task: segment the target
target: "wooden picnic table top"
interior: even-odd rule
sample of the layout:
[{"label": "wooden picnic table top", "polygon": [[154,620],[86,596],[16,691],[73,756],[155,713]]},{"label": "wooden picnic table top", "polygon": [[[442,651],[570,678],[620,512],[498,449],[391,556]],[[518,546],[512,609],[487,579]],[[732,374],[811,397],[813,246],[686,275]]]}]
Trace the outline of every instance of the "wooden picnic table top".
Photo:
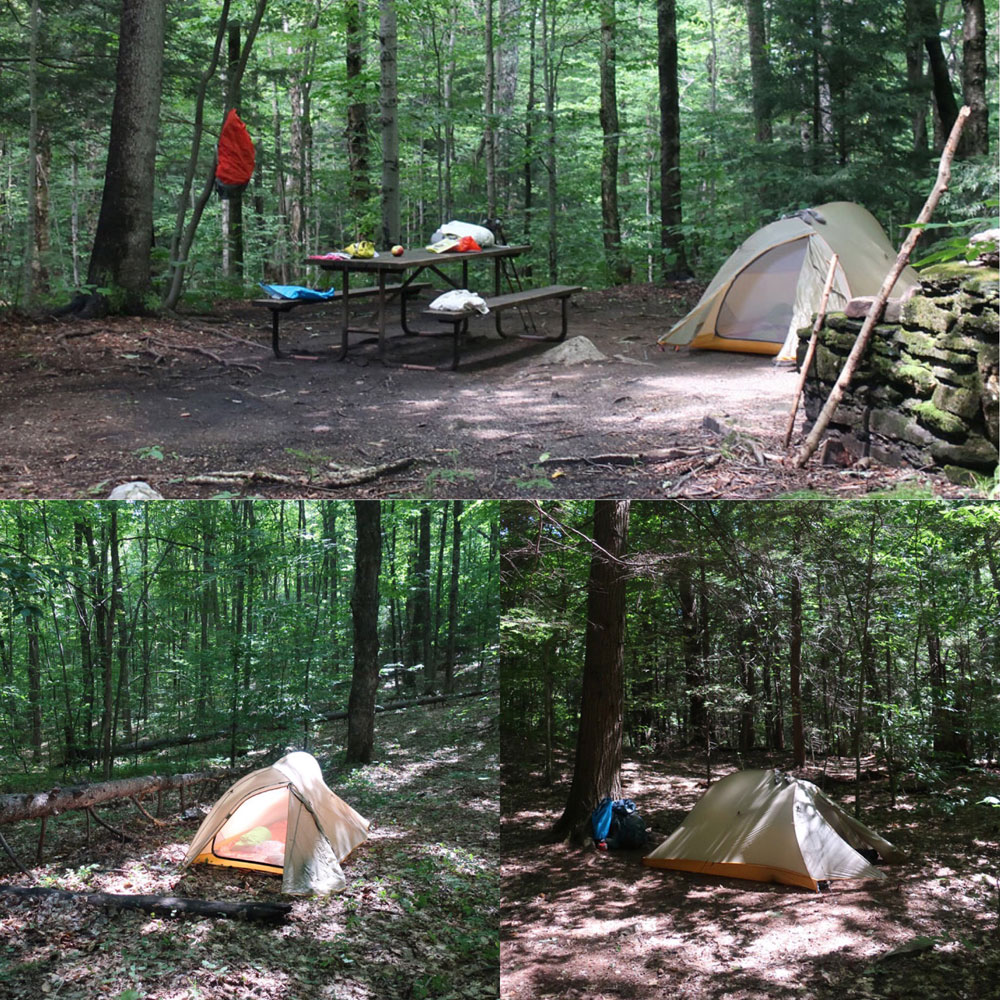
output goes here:
[{"label": "wooden picnic table top", "polygon": [[530,250],[530,245],[503,245],[487,247],[479,251],[462,252],[448,251],[438,253],[421,248],[405,250],[401,256],[395,257],[387,250],[379,251],[379,257],[370,258],[327,259],[319,256],[306,257],[306,263],[331,271],[372,272],[384,271],[401,273],[414,268],[447,265],[464,261],[470,263],[479,260],[518,256]]}]

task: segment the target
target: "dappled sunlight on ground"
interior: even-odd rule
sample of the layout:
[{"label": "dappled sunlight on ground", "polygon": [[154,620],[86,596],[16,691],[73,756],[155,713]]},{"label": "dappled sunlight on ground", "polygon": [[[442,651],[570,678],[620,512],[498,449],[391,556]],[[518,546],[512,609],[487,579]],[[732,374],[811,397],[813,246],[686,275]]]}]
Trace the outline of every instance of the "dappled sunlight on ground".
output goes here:
[{"label": "dappled sunlight on ground", "polygon": [[[562,780],[547,790],[535,776],[505,768],[502,836],[505,862],[501,933],[504,996],[516,1000],[553,997],[702,997],[723,1000],[761,1000],[765,997],[948,996],[978,998],[973,985],[993,981],[977,965],[987,930],[998,921],[980,874],[994,841],[983,839],[983,855],[966,864],[941,863],[948,824],[929,823],[925,802],[916,860],[884,868],[887,879],[839,881],[820,894],[788,886],[645,868],[642,850],[611,852],[540,843],[541,836],[559,815],[568,785],[569,760],[561,760]],[[676,827],[707,787],[704,768],[695,758],[672,761],[631,759],[623,769],[623,790],[655,830],[649,850]],[[885,805],[885,791],[871,783],[864,793],[863,820],[895,843],[901,833]],[[872,965],[877,957],[919,935],[936,936],[940,946],[917,959]],[[934,981],[957,982],[954,992],[938,993],[924,989],[927,975]],[[736,767],[730,761],[713,768],[713,781]],[[845,802],[840,786],[830,786],[828,795]]]},{"label": "dappled sunlight on ground", "polygon": [[[379,714],[376,727],[376,763],[350,770],[342,765],[343,722],[321,726],[311,745],[333,790],[375,823],[370,836],[343,864],[348,888],[335,896],[294,898],[291,919],[279,926],[254,925],[225,920],[171,920],[48,899],[0,908],[0,1000],[51,995],[71,1000],[135,995],[150,1000],[231,1000],[350,1000],[439,995],[461,982],[463,999],[486,1000],[497,996],[498,842],[496,699],[486,698]],[[232,901],[282,901],[280,877],[208,865],[178,868],[199,821],[179,822],[170,796],[168,826],[154,828],[131,808],[101,808],[102,818],[138,839],[122,844],[105,831],[94,831],[87,846],[79,814],[67,814],[49,822],[48,863],[33,870],[36,877],[59,887],[136,894],[173,894]],[[3,833],[22,857],[32,857],[38,824],[22,823],[6,826]],[[2,857],[0,881],[27,884]]]}]

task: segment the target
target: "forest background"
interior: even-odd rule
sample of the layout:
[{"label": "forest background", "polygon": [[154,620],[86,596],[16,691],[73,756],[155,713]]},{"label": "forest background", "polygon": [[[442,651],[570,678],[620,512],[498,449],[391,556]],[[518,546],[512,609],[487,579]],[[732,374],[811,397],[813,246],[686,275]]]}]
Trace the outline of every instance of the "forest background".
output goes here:
[{"label": "forest background", "polygon": [[[358,501],[358,507],[374,516],[371,593],[366,599],[356,586],[360,551],[354,505],[348,502],[246,500],[189,503],[6,502],[0,509],[0,791],[34,788],[48,768],[60,782],[95,772],[107,779],[150,768],[184,768],[186,746],[200,744],[195,753],[236,760],[256,744],[265,748],[290,738],[298,748],[308,748],[311,730],[332,712],[370,719],[375,703],[491,686],[495,675],[497,603],[497,530],[492,504]],[[138,771],[123,758],[125,748],[152,739],[154,757],[139,760]],[[359,710],[347,696],[368,684]],[[369,730],[367,749],[352,755],[366,761],[372,750]]]},{"label": "forest background", "polygon": [[[997,99],[996,0],[859,0],[850,4],[821,0],[577,0],[327,0],[194,2],[95,0],[79,3],[6,0],[0,32],[0,304],[64,303],[75,289],[126,289],[111,305],[138,311],[161,304],[203,306],[219,296],[241,296],[258,280],[302,281],[301,257],[364,237],[421,246],[445,219],[501,218],[507,239],[535,244],[527,266],[550,279],[601,286],[695,274],[706,279],[736,244],[766,220],[829,200],[859,200],[878,216],[895,243],[926,195],[944,137],[962,101],[974,110],[939,220],[984,226],[995,213],[996,164],[989,147],[990,115]],[[210,192],[215,140],[228,106],[238,107],[257,145],[257,171],[242,198],[217,202]],[[117,133],[111,117],[119,99],[126,105]],[[120,39],[133,60],[118,62]]]},{"label": "forest background", "polygon": [[860,783],[863,760],[873,755],[887,771],[893,803],[901,774],[933,786],[939,768],[993,760],[998,754],[1000,650],[995,622],[1000,582],[1000,512],[990,503],[802,501],[778,503],[671,503],[607,501],[509,505],[505,507],[502,730],[536,746],[548,782],[554,780],[554,757],[576,745],[576,775],[560,830],[585,820],[600,797],[621,795],[621,754],[662,756],[686,748],[700,756],[710,777],[712,753],[725,749],[727,761],[757,754],[798,767],[825,754],[853,759]]}]

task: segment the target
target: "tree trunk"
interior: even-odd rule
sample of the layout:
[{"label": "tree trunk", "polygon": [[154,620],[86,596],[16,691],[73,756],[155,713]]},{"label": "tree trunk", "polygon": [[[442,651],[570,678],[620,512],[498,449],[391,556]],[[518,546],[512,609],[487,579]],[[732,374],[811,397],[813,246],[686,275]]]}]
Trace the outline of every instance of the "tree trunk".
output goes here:
[{"label": "tree trunk", "polygon": [[354,218],[360,218],[370,195],[368,152],[368,112],[363,90],[365,23],[363,0],[345,0],[346,62],[347,121],[346,133],[348,159],[350,208]]},{"label": "tree trunk", "polygon": [[413,572],[413,596],[410,631],[411,663],[423,663],[426,693],[430,693],[436,688],[436,665],[430,655],[430,507],[426,503],[420,507],[419,515],[416,560]]},{"label": "tree trunk", "polygon": [[496,56],[493,27],[494,23],[494,0],[485,0],[485,37],[484,41],[485,55],[484,90],[484,153],[486,173],[486,190],[487,218],[492,219],[497,217],[496,161],[496,137],[494,113]]},{"label": "tree trunk", "polygon": [[698,639],[697,605],[693,587],[689,563],[683,559],[679,568],[678,586],[680,602],[684,667],[684,681],[688,696],[688,710],[689,740],[694,746],[704,746],[706,739],[707,715],[703,693],[699,690],[705,681]]},{"label": "tree trunk", "polygon": [[399,153],[397,67],[397,25],[395,0],[380,0],[380,95],[382,150],[382,211],[381,240],[383,247],[388,248],[401,240],[400,224]]},{"label": "tree trunk", "polygon": [[791,581],[791,630],[789,650],[790,662],[790,687],[792,710],[793,755],[796,767],[800,768],[805,766],[805,750],[801,698],[801,658],[802,636],[802,606],[801,581],[797,573],[793,573]]},{"label": "tree trunk", "polygon": [[355,576],[351,602],[352,617],[354,628],[354,657],[352,681],[348,707],[348,726],[346,760],[350,763],[366,763],[370,761],[374,742],[374,715],[379,676],[378,651],[379,576],[381,565],[381,503],[376,500],[354,501],[356,522]]},{"label": "tree trunk", "polygon": [[457,643],[458,613],[458,598],[460,574],[462,529],[461,520],[463,501],[453,500],[453,511],[451,565],[451,572],[449,586],[447,640],[445,658],[445,692],[452,692]]},{"label": "tree trunk", "polygon": [[657,0],[658,65],[661,151],[660,171],[661,191],[661,242],[664,278],[692,276],[686,258],[684,238],[680,228],[682,224],[682,200],[680,162],[680,128],[677,33],[676,26],[676,0]]},{"label": "tree trunk", "polygon": [[771,115],[770,70],[763,0],[746,0],[752,92],[752,104],[756,133],[755,138],[758,143],[770,143],[773,137]]},{"label": "tree trunk", "polygon": [[555,32],[555,13],[552,0],[542,0],[541,9],[542,39],[542,61],[546,131],[545,140],[545,161],[547,185],[546,192],[548,221],[547,232],[547,250],[549,281],[555,284],[558,280],[558,181],[556,151],[556,128],[555,117],[557,70],[552,54]]},{"label": "tree trunk", "polygon": [[603,797],[618,798],[621,794],[622,733],[624,688],[623,667],[626,573],[622,560],[626,552],[630,506],[627,500],[594,500],[594,548],[591,559],[588,591],[584,665],[579,728],[573,779],[564,811],[552,830],[552,838],[562,839],[577,832]]},{"label": "tree trunk", "polygon": [[964,13],[962,78],[965,105],[969,106],[971,113],[964,129],[961,149],[964,156],[986,156],[989,151],[989,109],[986,96],[987,67],[986,62],[986,24],[984,0],[963,0]]},{"label": "tree trunk", "polygon": [[101,207],[88,272],[88,282],[94,289],[111,288],[111,298],[99,291],[94,291],[82,314],[98,312],[111,307],[114,312],[143,315],[149,312],[151,288],[150,260],[153,230],[153,200],[164,44],[166,0],[122,0],[118,58],[109,145]]},{"label": "tree trunk", "polygon": [[912,0],[912,22],[923,41],[928,57],[935,104],[940,118],[942,135],[947,137],[953,128],[959,109],[952,88],[947,59],[943,47],[940,35],[941,22],[932,0]]},{"label": "tree trunk", "polygon": [[170,249],[170,278],[163,296],[163,305],[172,309],[180,295],[183,268],[180,261],[181,246],[185,236],[185,220],[199,157],[203,131],[205,99],[209,83],[214,77],[221,52],[222,42],[227,29],[230,0],[223,0],[211,60],[201,75],[195,100],[193,130],[190,153],[181,190],[177,199],[177,207]]},{"label": "tree trunk", "polygon": [[631,281],[631,268],[622,251],[618,193],[619,148],[620,142],[616,79],[616,40],[617,16],[615,0],[604,0],[601,9],[600,92],[600,119],[603,135],[601,170],[601,200],[604,248],[608,273],[612,284],[623,284]]},{"label": "tree trunk", "polygon": [[[243,203],[242,191],[236,189],[223,202],[225,226],[224,240],[227,252],[227,265],[224,269],[225,275],[242,279],[244,266]],[[241,104],[241,83],[239,69],[241,58],[241,23],[237,20],[228,24],[228,65],[227,76],[231,81],[230,106],[237,109]]]},{"label": "tree trunk", "polygon": [[36,204],[39,192],[38,169],[39,126],[38,121],[38,58],[40,27],[40,0],[30,0],[29,19],[28,85],[28,165],[27,192],[28,206],[26,224],[23,284],[25,305],[29,307],[33,304],[36,290],[35,272],[38,265],[37,248],[37,215]]}]

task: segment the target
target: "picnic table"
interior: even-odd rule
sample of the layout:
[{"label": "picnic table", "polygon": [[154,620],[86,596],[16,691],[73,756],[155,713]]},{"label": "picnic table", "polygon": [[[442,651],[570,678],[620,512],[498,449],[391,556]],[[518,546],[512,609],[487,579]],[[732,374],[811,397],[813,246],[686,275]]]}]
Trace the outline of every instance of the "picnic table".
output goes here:
[{"label": "picnic table", "polygon": [[[438,253],[424,249],[407,250],[399,257],[382,250],[377,257],[337,259],[316,256],[307,258],[307,263],[340,275],[338,300],[342,301],[341,348],[337,360],[343,360],[349,351],[351,333],[376,334],[379,359],[386,358],[386,321],[390,297],[398,294],[400,306],[400,324],[405,336],[440,336],[442,331],[413,329],[408,321],[407,306],[411,291],[424,286],[416,280],[425,272],[432,272],[453,288],[469,288],[469,264],[489,261],[493,263],[493,296],[483,295],[488,307],[495,313],[495,328],[501,337],[509,336],[502,326],[500,313],[508,308],[523,306],[543,299],[561,298],[563,303],[562,330],[558,337],[541,337],[526,335],[531,339],[560,341],[566,336],[566,299],[580,287],[555,285],[537,289],[518,289],[502,295],[503,262],[531,250],[527,245],[501,245],[470,252],[449,251]],[[351,327],[350,300],[359,289],[350,289],[351,275],[373,274],[377,283],[369,290],[376,300],[376,328],[372,330]],[[452,370],[459,364],[461,344],[467,332],[470,313],[425,310],[424,314],[450,325],[453,344]],[[445,272],[460,269],[460,280]]]}]

